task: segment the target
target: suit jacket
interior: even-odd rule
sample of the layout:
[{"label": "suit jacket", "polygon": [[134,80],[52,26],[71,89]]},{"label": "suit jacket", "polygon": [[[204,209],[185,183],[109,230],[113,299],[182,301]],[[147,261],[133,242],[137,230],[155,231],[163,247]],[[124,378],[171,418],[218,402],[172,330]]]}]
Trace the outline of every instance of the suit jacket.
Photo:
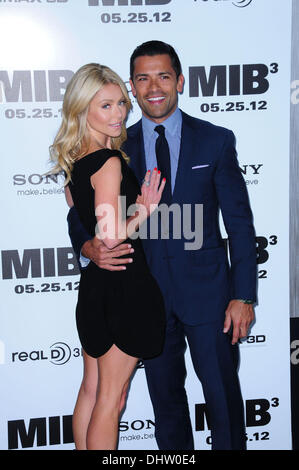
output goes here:
[{"label": "suit jacket", "polygon": [[[185,324],[194,325],[221,318],[230,299],[248,299],[256,301],[256,282],[257,272],[255,235],[252,214],[249,203],[247,189],[237,161],[234,134],[229,130],[182,113],[182,122],[181,145],[176,179],[171,202],[183,211],[184,205],[189,204],[194,208],[196,204],[203,204],[203,242],[200,249],[186,251],[185,243],[190,241],[185,235],[182,221],[180,238],[175,238],[171,223],[166,238],[144,239],[143,245],[148,264],[163,293],[167,310],[173,310]],[[130,165],[140,183],[145,176],[146,168],[141,119],[127,130],[128,137],[123,149],[130,158]],[[220,209],[228,236],[229,255],[221,235],[219,221]],[[77,232],[74,228],[70,230],[73,246],[80,245],[73,235]],[[190,218],[191,226],[195,228],[195,216],[194,211]]]}]

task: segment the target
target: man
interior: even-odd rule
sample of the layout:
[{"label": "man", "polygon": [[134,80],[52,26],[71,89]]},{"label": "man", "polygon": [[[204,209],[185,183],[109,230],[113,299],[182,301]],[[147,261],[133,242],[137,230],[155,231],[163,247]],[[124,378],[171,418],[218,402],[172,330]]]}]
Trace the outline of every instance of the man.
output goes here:
[{"label": "man", "polygon": [[[141,183],[147,169],[158,166],[170,185],[164,189],[162,202],[180,205],[189,204],[194,208],[196,204],[203,204],[203,243],[199,250],[186,250],[184,235],[179,239],[173,236],[172,229],[168,231],[168,238],[144,239],[143,244],[149,266],[163,293],[167,314],[167,330],[164,350],[160,356],[144,362],[147,381],[155,415],[157,443],[160,449],[193,449],[194,445],[188,405],[184,384],[186,372],[184,356],[187,338],[194,369],[203,387],[212,438],[212,449],[242,449],[246,448],[243,404],[236,369],[238,339],[245,336],[254,317],[252,304],[256,301],[256,253],[255,236],[246,187],[237,162],[233,132],[189,116],[178,108],[178,93],[182,93],[184,80],[179,59],[172,47],[160,41],[149,41],[136,48],[130,60],[130,85],[142,111],[142,119],[128,129],[128,137],[124,149],[131,159],[129,163]],[[114,270],[124,266],[124,260],[118,256],[129,253],[127,246],[116,249],[114,253],[103,249],[99,240],[85,236],[73,208],[69,214],[69,228],[74,248],[103,268]],[[218,214],[220,208],[229,240],[230,266],[220,231]],[[166,142],[161,127],[163,123]]]}]

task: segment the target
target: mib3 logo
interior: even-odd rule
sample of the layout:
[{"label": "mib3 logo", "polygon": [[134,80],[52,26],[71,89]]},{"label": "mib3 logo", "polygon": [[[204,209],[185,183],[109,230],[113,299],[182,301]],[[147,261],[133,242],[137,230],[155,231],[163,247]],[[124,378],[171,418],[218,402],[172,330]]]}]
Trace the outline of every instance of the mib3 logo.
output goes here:
[{"label": "mib3 logo", "polygon": [[268,76],[270,73],[275,75],[278,71],[278,64],[274,62],[268,66],[265,64],[224,65],[217,65],[211,66],[208,72],[205,66],[193,66],[189,67],[189,93],[190,97],[199,97],[200,95],[204,97],[211,97],[215,95],[220,96],[247,95],[264,94],[270,87]]},{"label": "mib3 logo", "polygon": [[[40,446],[64,444],[73,443],[72,424],[72,415],[58,416],[36,418],[31,418],[27,424],[23,419],[8,421],[8,449],[29,448]],[[278,396],[268,400],[265,398],[246,400],[246,427],[266,426],[271,420],[275,410],[280,404]],[[146,431],[155,429],[155,422],[150,419],[143,420],[138,419],[131,421],[121,421],[119,424],[119,433],[131,431]],[[206,404],[195,404],[195,431],[203,431],[207,428],[210,429],[210,420]],[[261,438],[264,440],[269,438],[268,433],[264,432]],[[211,444],[211,439],[209,436],[206,443]],[[258,438],[254,433],[254,441]]]},{"label": "mib3 logo", "polygon": [[[64,416],[56,416],[37,418],[31,418],[27,427],[24,419],[8,421],[8,449],[28,448],[32,448],[36,446],[43,446],[74,443],[72,428],[72,415],[66,415]],[[124,432],[132,430],[135,431],[146,431],[151,430],[155,427],[155,423],[150,419],[140,420],[142,419],[137,419],[130,422],[128,421],[121,421],[119,424],[119,431]]]},{"label": "mib3 logo", "polygon": [[16,70],[11,72],[4,70],[0,71],[0,102],[40,102],[44,102],[48,101],[53,102],[58,102],[63,100],[65,89],[74,72],[70,70],[32,70]]},{"label": "mib3 logo", "polygon": [[88,6],[157,6],[169,4],[172,0],[88,0]]},{"label": "mib3 logo", "polygon": [[30,419],[28,428],[27,430],[25,420],[21,419],[20,420],[8,421],[8,449],[19,449],[19,441],[22,448],[31,448],[35,446],[33,445],[40,446],[64,444],[74,443],[72,429],[72,415],[61,416],[57,416],[37,418]]},{"label": "mib3 logo", "polygon": [[73,276],[80,273],[73,249],[69,247],[58,247],[60,248],[24,249],[22,256],[18,250],[5,250],[1,251],[2,265],[2,279],[7,280],[15,278],[19,279],[48,277],[57,276]]},{"label": "mib3 logo", "polygon": [[[263,398],[246,400],[245,405],[245,423],[247,428],[265,426],[269,424],[272,418],[272,413],[275,414],[275,410],[280,407],[280,401],[278,397],[274,397],[270,399]],[[204,431],[207,429],[211,430],[209,413],[205,403],[195,404],[195,431]],[[264,432],[262,433],[254,433],[251,437],[247,432],[247,441],[260,440],[269,440],[269,432]],[[207,439],[207,445],[212,443],[211,436],[210,435]]]}]

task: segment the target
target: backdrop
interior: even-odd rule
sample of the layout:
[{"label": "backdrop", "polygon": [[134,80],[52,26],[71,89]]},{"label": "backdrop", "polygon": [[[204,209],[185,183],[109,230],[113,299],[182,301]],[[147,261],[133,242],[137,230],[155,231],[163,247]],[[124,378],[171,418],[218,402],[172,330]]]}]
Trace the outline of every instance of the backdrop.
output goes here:
[{"label": "backdrop", "polygon": [[[290,0],[120,0],[16,0],[0,2],[0,21],[1,183],[2,219],[1,242],[1,313],[0,346],[1,402],[0,449],[73,449],[71,418],[82,375],[82,358],[74,317],[79,281],[79,273],[67,232],[66,218],[68,209],[65,202],[62,177],[43,177],[49,166],[49,147],[59,126],[64,91],[69,78],[83,64],[96,61],[111,66],[128,83],[130,54],[138,44],[151,39],[159,39],[174,45],[181,59],[185,78],[184,91],[179,100],[180,107],[189,114],[232,129],[236,134],[239,164],[247,184],[255,220],[259,269],[259,300],[256,309],[256,322],[241,346],[240,380],[245,401],[248,449],[291,449],[289,341],[289,160],[291,31],[292,5]],[[126,409],[120,424],[119,449],[156,449],[153,413],[147,390],[143,366],[141,362],[133,379]],[[211,439],[201,387],[193,371],[188,350],[186,356],[188,373],[186,382],[195,439],[196,449],[211,449]],[[128,125],[137,121],[141,114],[132,95],[133,111],[129,116]]]}]

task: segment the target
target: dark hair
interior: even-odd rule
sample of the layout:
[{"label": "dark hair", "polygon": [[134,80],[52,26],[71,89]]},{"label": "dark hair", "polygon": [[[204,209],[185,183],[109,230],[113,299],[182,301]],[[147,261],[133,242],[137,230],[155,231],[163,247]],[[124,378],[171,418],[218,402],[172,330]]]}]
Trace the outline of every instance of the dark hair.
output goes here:
[{"label": "dark hair", "polygon": [[182,69],[180,61],[178,56],[174,48],[170,45],[164,42],[156,40],[152,40],[144,43],[138,46],[133,52],[130,59],[130,77],[133,81],[134,69],[134,62],[137,57],[144,56],[150,56],[166,54],[170,57],[172,65],[177,77],[177,79],[182,72]]}]

